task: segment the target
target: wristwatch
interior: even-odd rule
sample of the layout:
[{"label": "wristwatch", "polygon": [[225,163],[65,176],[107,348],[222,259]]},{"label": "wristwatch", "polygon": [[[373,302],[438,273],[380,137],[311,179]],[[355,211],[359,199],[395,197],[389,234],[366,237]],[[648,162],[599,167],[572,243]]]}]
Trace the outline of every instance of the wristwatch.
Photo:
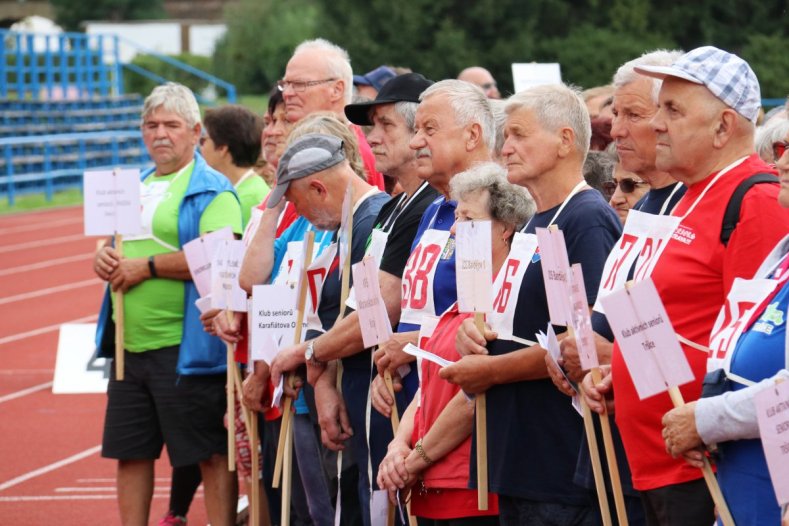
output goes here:
[{"label": "wristwatch", "polygon": [[308,341],[305,353],[305,360],[307,364],[316,367],[322,367],[326,364],[315,357],[314,346],[314,339]]}]

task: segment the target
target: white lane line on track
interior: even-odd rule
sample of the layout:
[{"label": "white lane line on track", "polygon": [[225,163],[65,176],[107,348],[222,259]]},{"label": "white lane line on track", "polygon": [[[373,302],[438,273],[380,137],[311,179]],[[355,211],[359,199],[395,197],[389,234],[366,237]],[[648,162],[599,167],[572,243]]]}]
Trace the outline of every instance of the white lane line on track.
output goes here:
[{"label": "white lane line on track", "polygon": [[[88,493],[98,493],[115,492],[117,488],[115,485],[110,486],[96,487],[59,487],[54,489],[55,493],[77,493],[81,492]],[[154,492],[169,492],[171,488],[169,486],[154,486]]]},{"label": "white lane line on track", "polygon": [[27,249],[30,248],[37,248],[43,246],[47,246],[79,240],[87,239],[83,233],[58,237],[47,239],[26,242],[3,246],[0,246],[0,253],[4,253]]},{"label": "white lane line on track", "polygon": [[3,305],[16,302],[48,295],[55,293],[67,291],[88,286],[102,284],[103,282],[97,278],[93,278],[81,281],[38,290],[15,295],[3,298],[0,298],[0,305]]},{"label": "white lane line on track", "polygon": [[16,399],[48,388],[52,387],[53,382],[51,381],[28,388],[5,395],[0,398],[0,403],[2,403]]},{"label": "white lane line on track", "polygon": [[91,315],[54,324],[48,326],[33,330],[15,334],[0,338],[0,345],[10,343],[49,332],[59,330],[60,326],[64,324],[85,323],[96,321],[98,317],[95,313]]},{"label": "white lane line on track", "polygon": [[[96,500],[113,500],[117,499],[117,495],[104,495],[98,494],[96,495],[62,495],[40,496],[14,496],[0,497],[0,502],[34,502],[57,501]],[[169,499],[169,494],[165,493],[153,493],[153,499]]]},{"label": "white lane line on track", "polygon": [[31,271],[74,262],[93,259],[94,255],[92,254],[79,254],[79,255],[63,257],[26,265],[22,265],[1,270],[0,271],[0,276],[2,276]]},{"label": "white lane line on track", "polygon": [[83,216],[73,218],[67,218],[55,221],[47,222],[46,221],[35,224],[28,224],[11,227],[0,228],[0,236],[9,234],[22,232],[48,229],[59,226],[79,223],[83,223]]},{"label": "white lane line on track", "polygon": [[19,476],[0,484],[0,491],[2,491],[22,483],[33,478],[40,476],[93,455],[101,450],[101,444],[93,447],[71,456],[61,460]]}]

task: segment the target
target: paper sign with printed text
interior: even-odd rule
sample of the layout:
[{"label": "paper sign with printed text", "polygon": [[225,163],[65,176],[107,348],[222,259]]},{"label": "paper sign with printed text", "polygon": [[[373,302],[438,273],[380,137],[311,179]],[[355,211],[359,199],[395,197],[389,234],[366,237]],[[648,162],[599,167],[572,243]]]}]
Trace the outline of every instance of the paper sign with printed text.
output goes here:
[{"label": "paper sign with printed text", "polygon": [[113,171],[88,171],[83,174],[84,188],[84,203],[83,207],[85,235],[90,236],[98,236],[118,234],[125,235],[137,235],[141,230],[141,220],[140,177],[139,170],[117,170]]},{"label": "paper sign with printed text", "polygon": [[770,475],[778,502],[783,506],[789,504],[789,381],[783,381],[765,389],[755,395],[754,400],[762,443]]},{"label": "paper sign with printed text", "polygon": [[240,240],[221,240],[217,242],[211,264],[211,300],[212,308],[243,312],[247,312],[247,296],[245,291],[240,288],[238,281],[239,274],[245,251],[244,243]]},{"label": "paper sign with printed text", "polygon": [[220,240],[231,240],[234,238],[232,230],[229,226],[203,235],[187,243],[183,247],[184,254],[191,276],[200,296],[204,297],[210,294],[211,290],[211,263],[217,244]]},{"label": "paper sign with printed text", "polygon": [[642,400],[656,394],[664,392],[670,387],[679,386],[694,380],[693,373],[652,280],[649,278],[629,288],[614,292],[602,300],[609,324],[619,345],[629,372],[639,396]]},{"label": "paper sign with printed text", "polygon": [[481,221],[461,221],[456,223],[455,243],[456,275],[458,306],[460,312],[486,313],[492,311],[493,295],[491,233],[491,220]]}]

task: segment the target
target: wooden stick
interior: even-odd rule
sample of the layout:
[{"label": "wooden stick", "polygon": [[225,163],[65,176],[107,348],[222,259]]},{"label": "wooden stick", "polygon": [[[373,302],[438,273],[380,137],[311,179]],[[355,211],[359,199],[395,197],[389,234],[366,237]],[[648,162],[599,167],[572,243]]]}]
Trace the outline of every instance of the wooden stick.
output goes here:
[{"label": "wooden stick", "polygon": [[[301,344],[302,331],[308,286],[307,269],[312,260],[314,241],[314,231],[308,231],[305,240],[306,245],[305,254],[300,281],[301,285],[298,296],[296,325],[294,333],[294,345]],[[280,488],[280,478],[282,474],[283,464],[283,456],[286,446],[286,438],[289,430],[291,419],[291,408],[293,401],[290,396],[285,396],[283,407],[281,426],[275,462],[272,488]],[[287,376],[286,381],[291,388],[295,379],[295,375],[291,373]]]},{"label": "wooden stick", "polygon": [[[124,380],[125,347],[124,338],[124,294],[121,290],[115,291],[115,356],[116,380],[120,381]],[[115,233],[114,238],[115,248],[119,259],[123,257],[123,238],[121,234]]]},{"label": "wooden stick", "polygon": [[[616,509],[619,526],[628,526],[629,523],[623,494],[618,464],[614,448],[609,416],[607,412],[599,416],[605,452]],[[595,385],[600,383],[602,374],[599,367],[591,368],[591,373],[592,379]],[[605,410],[605,398],[603,397],[602,403]]]},{"label": "wooden stick", "polygon": [[[488,510],[488,473],[487,450],[486,403],[486,397],[485,393],[480,393],[475,396],[476,440],[477,484],[478,490],[478,510]],[[484,318],[482,313],[475,313],[474,318],[476,327],[481,334],[485,333]]]},{"label": "wooden stick", "polygon": [[391,420],[393,435],[396,434],[397,430],[399,426],[399,418],[392,378],[390,371],[386,370],[384,374],[384,380],[388,391],[393,400],[391,408]]},{"label": "wooden stick", "polygon": [[[228,420],[227,431],[228,429],[228,470],[232,472],[236,471],[235,422],[235,388],[233,370],[235,367],[235,362],[234,355],[235,345],[230,343],[226,343],[227,365],[227,381],[226,390],[227,396]],[[229,322],[232,322],[233,313],[229,310],[225,310],[225,314]]]},{"label": "wooden stick", "polygon": [[[249,499],[250,515],[250,524],[253,526],[259,526],[260,518],[260,488],[259,483],[260,461],[258,448],[259,442],[257,415],[242,404],[240,406],[243,419],[246,427],[250,445],[251,465],[251,482]],[[241,374],[237,366],[233,367],[234,384],[239,398],[243,397],[243,392]]]},{"label": "wooden stick", "polygon": [[[582,408],[584,427],[587,439],[595,482],[601,514],[602,521],[605,526],[612,526],[612,520],[606,491],[604,475],[599,451],[599,447],[594,429],[592,411],[581,396],[579,396]],[[574,331],[572,326],[567,325],[567,333],[569,338],[574,338]]]},{"label": "wooden stick", "polygon": [[281,526],[289,526],[290,516],[291,489],[292,485],[292,460],[293,438],[293,429],[290,425],[285,434],[286,439],[285,444],[284,464],[282,472],[283,481],[282,493]]},{"label": "wooden stick", "polygon": [[603,470],[599,454],[599,448],[594,430],[592,415],[592,411],[581,396],[581,402],[584,426],[587,439],[598,498],[601,514],[602,521],[605,526],[611,526],[612,522],[610,510],[606,491]]},{"label": "wooden stick", "polygon": [[[703,454],[703,463],[702,472],[706,483],[717,509],[721,521],[724,526],[735,526],[734,520],[731,514],[711,466],[707,457]],[[686,405],[678,386],[669,387],[668,392],[674,406],[678,408]]]}]

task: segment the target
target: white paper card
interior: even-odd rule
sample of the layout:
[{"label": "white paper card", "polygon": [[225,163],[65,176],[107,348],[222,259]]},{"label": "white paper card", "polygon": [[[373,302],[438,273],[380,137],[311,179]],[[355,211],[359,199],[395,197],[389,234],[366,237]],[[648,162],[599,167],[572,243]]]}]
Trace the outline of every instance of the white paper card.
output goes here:
[{"label": "white paper card", "polygon": [[187,243],[183,247],[184,255],[186,259],[192,279],[201,297],[209,295],[211,291],[211,261],[216,248],[217,243],[221,240],[232,240],[234,237],[231,227],[228,226],[216,231],[210,232],[199,237]]},{"label": "white paper card", "polygon": [[419,348],[409,342],[403,349],[404,352],[408,354],[434,363],[442,367],[448,366],[454,363],[439,356]]},{"label": "white paper card", "polygon": [[205,313],[209,310],[211,310],[211,294],[199,298],[195,301],[195,305],[201,314]]},{"label": "white paper card", "polygon": [[378,267],[374,257],[368,256],[352,267],[354,285],[357,301],[357,312],[364,345],[367,348],[386,343],[392,337],[392,331],[385,305],[381,293],[378,277]]},{"label": "white paper card", "polygon": [[371,519],[371,526],[387,526],[388,508],[389,503],[388,496],[388,490],[373,490],[371,497],[370,511]]},{"label": "white paper card", "polygon": [[211,263],[211,292],[213,308],[224,309],[241,312],[247,312],[247,296],[245,291],[241,289],[238,283],[238,277],[245,250],[243,240],[219,240],[217,244]]},{"label": "white paper card", "polygon": [[537,227],[536,234],[538,239],[542,270],[549,310],[551,324],[562,326],[569,326],[572,321],[572,314],[569,301],[570,293],[570,266],[563,234],[561,230],[551,230]]},{"label": "white paper card", "polygon": [[589,370],[599,367],[599,362],[596,349],[589,310],[588,298],[587,298],[583,276],[582,269],[580,264],[574,264],[571,268],[571,306],[573,317],[573,324],[579,355],[581,366],[583,370]]},{"label": "white paper card", "polygon": [[284,393],[284,383],[285,375],[282,375],[279,382],[274,391],[272,395],[272,407],[281,408],[281,403],[282,397]]},{"label": "white paper card", "polygon": [[491,235],[491,220],[482,221],[463,221],[455,223],[456,261],[456,275],[458,306],[460,312],[486,313],[492,311],[493,293]]},{"label": "white paper card", "polygon": [[140,176],[139,170],[117,170],[113,171],[88,171],[83,174],[84,188],[84,219],[85,235],[90,236],[112,235],[116,233],[124,235],[135,235],[141,232]]},{"label": "white paper card", "polygon": [[252,361],[264,360],[269,366],[280,349],[294,341],[294,337],[297,319],[297,292],[294,286],[279,284],[257,285],[253,287],[252,308],[249,322],[252,333],[250,352]]},{"label": "white paper card", "polygon": [[754,397],[754,404],[756,409],[762,444],[766,458],[770,475],[778,502],[784,507],[789,501],[789,382],[783,381],[758,393]]},{"label": "white paper card", "polygon": [[640,398],[644,399],[667,390],[669,387],[680,386],[693,380],[694,376],[652,280],[648,278],[629,289],[625,289],[612,293],[602,300],[604,308],[616,339],[619,344],[626,364]]},{"label": "white paper card", "polygon": [[558,361],[561,355],[560,349],[560,345],[550,322],[547,328],[547,334],[540,331],[535,335],[538,343],[542,348],[546,349],[548,355],[552,360],[556,366],[562,373],[565,379],[575,392],[576,394],[572,396],[571,403],[572,407],[577,411],[579,415],[583,415],[580,403],[580,396],[574,384],[567,376],[563,369],[559,366]]}]

